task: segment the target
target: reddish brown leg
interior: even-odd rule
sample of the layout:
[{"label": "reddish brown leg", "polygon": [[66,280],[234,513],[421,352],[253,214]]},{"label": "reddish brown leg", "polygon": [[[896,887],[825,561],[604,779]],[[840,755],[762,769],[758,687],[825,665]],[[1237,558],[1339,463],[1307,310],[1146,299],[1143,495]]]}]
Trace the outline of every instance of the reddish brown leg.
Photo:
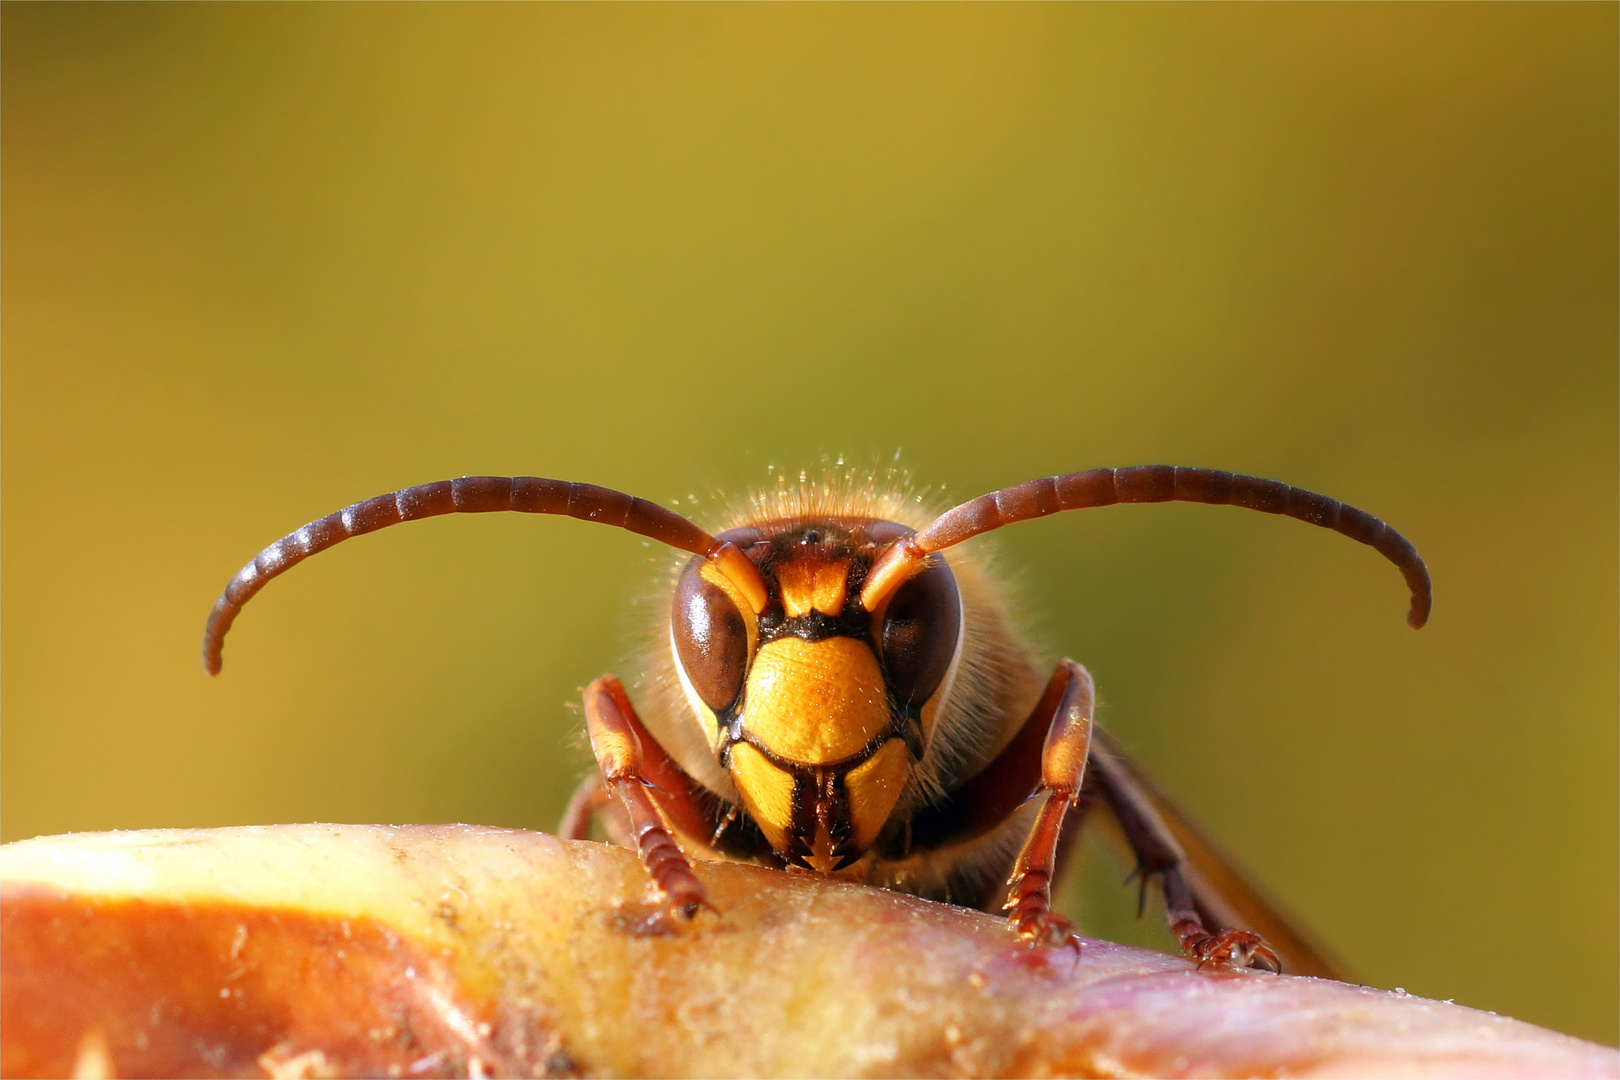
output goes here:
[{"label": "reddish brown leg", "polygon": [[[590,742],[601,770],[605,794],[617,796],[629,820],[629,832],[642,863],[668,901],[671,912],[689,918],[707,904],[704,887],[694,873],[692,865],[676,841],[671,819],[692,833],[694,824],[700,831],[707,818],[694,796],[698,786],[674,765],[639,720],[618,678],[607,674],[590,685],[584,692],[584,705]],[[595,798],[583,787],[576,799],[588,803]],[[572,821],[573,806],[564,826],[582,827]],[[659,794],[656,803],[653,796],[654,784]],[[579,816],[588,822],[588,812]]]},{"label": "reddish brown leg", "polygon": [[1165,896],[1166,918],[1184,953],[1197,961],[1200,969],[1207,964],[1234,969],[1254,967],[1280,974],[1282,970],[1281,960],[1258,933],[1245,929],[1208,926],[1195,901],[1192,890],[1179,866],[1160,870],[1161,884]]},{"label": "reddish brown leg", "polygon": [[1113,740],[1100,730],[1091,754],[1089,783],[1099,789],[1136,857],[1144,888],[1147,879],[1157,874],[1162,884],[1167,921],[1185,953],[1202,966],[1209,964],[1236,969],[1252,966],[1281,972],[1281,960],[1258,933],[1249,930],[1221,927],[1198,897],[1182,870],[1186,857],[1154,802],[1151,790],[1131,770]]},{"label": "reddish brown leg", "polygon": [[1051,888],[1059,856],[1059,844],[1064,818],[1079,799],[1091,744],[1094,691],[1090,674],[1073,660],[1060,661],[1038,708],[1049,708],[1055,696],[1041,758],[1041,780],[1035,794],[1044,798],[1037,819],[1009,877],[1009,894],[1005,904],[1012,929],[1029,943],[1080,948],[1071,922],[1051,909]]},{"label": "reddish brown leg", "polygon": [[600,825],[611,842],[619,846],[633,849],[636,845],[632,841],[629,822],[620,806],[609,792],[600,772],[596,772],[582,780],[573,794],[556,833],[561,839],[590,840],[592,822]]},{"label": "reddish brown leg", "polygon": [[611,798],[599,773],[587,777],[576,787],[556,832],[561,839],[588,840],[590,823],[608,803]]}]

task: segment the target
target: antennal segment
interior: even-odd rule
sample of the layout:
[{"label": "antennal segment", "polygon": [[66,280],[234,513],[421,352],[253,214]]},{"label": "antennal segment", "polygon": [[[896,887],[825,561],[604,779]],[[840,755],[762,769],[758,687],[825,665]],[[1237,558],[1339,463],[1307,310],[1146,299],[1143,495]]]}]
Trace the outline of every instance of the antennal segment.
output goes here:
[{"label": "antennal segment", "polygon": [[748,596],[757,598],[763,608],[766,588],[755,567],[730,543],[721,543],[681,515],[649,501],[595,485],[532,477],[484,477],[466,477],[414,486],[360,502],[315,521],[268,546],[234,576],[217,601],[208,620],[202,645],[203,665],[211,675],[220,672],[223,639],[245,603],[270,581],[306,558],[347,539],[407,521],[453,513],[517,512],[568,516],[622,528],[679,549],[707,556]]},{"label": "antennal segment", "polygon": [[1215,470],[1162,465],[1097,469],[1038,479],[987,494],[951,508],[919,532],[896,542],[874,565],[861,592],[862,606],[874,611],[891,592],[920,569],[929,554],[1006,525],[1063,511],[1115,504],[1178,501],[1233,505],[1266,513],[1281,514],[1337,531],[1378,551],[1401,570],[1412,595],[1407,621],[1415,629],[1424,626],[1432,605],[1432,590],[1427,568],[1411,543],[1378,518],[1334,499],[1272,480]]}]

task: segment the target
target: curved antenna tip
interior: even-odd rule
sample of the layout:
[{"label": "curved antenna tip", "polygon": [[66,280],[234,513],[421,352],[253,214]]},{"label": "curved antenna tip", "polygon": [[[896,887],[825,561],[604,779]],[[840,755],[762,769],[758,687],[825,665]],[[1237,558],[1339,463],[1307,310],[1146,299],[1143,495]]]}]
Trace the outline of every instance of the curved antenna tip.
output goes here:
[{"label": "curved antenna tip", "polygon": [[1415,630],[1423,628],[1426,624],[1429,614],[1429,609],[1427,605],[1420,609],[1416,604],[1410,608],[1407,618],[1408,625]]},{"label": "curved antenna tip", "polygon": [[209,651],[205,646],[202,658],[202,665],[205,672],[210,676],[216,676],[220,673],[222,666],[222,659],[218,652]]}]

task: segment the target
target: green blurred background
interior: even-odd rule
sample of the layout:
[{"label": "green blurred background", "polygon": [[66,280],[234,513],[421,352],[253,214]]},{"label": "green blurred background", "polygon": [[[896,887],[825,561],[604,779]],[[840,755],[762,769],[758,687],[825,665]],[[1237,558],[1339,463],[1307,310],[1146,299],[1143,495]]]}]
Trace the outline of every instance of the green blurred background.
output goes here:
[{"label": "green blurred background", "polygon": [[[1437,604],[1428,630],[1409,632],[1399,574],[1368,550],[1296,523],[1205,507],[1122,508],[1024,525],[1001,542],[1048,656],[1080,657],[1099,678],[1105,720],[1194,812],[1368,980],[1616,1041],[1620,905],[1617,714],[1617,10],[1616,6],[6,6],[3,21],[3,838],[63,831],[297,821],[469,822],[550,828],[587,761],[571,702],[583,682],[617,667],[663,556],[626,534],[538,518],[442,518],[342,546],[267,589],[237,624],[221,679],[201,674],[198,635],[218,589],[262,545],[312,518],[387,489],[471,472],[587,479],[660,500],[733,492],[833,454],[900,463],[955,497],[1082,466],[1166,461],[1251,471],[1330,493],[1387,518],[1416,542],[1434,570]],[[1083,872],[1068,893],[1101,931],[1152,941],[1110,866]]]}]

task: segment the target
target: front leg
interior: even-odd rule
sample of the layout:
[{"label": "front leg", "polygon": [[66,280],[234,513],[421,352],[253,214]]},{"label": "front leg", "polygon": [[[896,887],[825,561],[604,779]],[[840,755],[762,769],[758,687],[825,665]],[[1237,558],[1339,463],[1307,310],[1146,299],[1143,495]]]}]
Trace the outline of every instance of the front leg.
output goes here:
[{"label": "front leg", "polygon": [[1059,842],[1065,817],[1079,800],[1091,745],[1094,698],[1093,681],[1084,667],[1069,659],[1058,665],[1028,725],[1040,724],[1044,711],[1047,732],[1040,760],[1040,783],[1034,794],[1045,793],[1038,817],[1016,861],[1008,882],[1009,892],[1004,906],[1014,931],[1032,945],[1039,943],[1080,948],[1071,922],[1051,909],[1051,888],[1060,855]]},{"label": "front leg", "polygon": [[[713,826],[699,796],[700,787],[670,759],[641,722],[617,677],[605,674],[584,690],[584,709],[591,746],[601,771],[604,796],[617,796],[629,821],[629,835],[642,863],[666,899],[671,913],[690,919],[707,903],[705,890],[673,834],[676,827],[695,835],[708,835]],[[586,788],[576,800],[588,804],[571,810],[569,818],[584,818],[593,799]]]}]

